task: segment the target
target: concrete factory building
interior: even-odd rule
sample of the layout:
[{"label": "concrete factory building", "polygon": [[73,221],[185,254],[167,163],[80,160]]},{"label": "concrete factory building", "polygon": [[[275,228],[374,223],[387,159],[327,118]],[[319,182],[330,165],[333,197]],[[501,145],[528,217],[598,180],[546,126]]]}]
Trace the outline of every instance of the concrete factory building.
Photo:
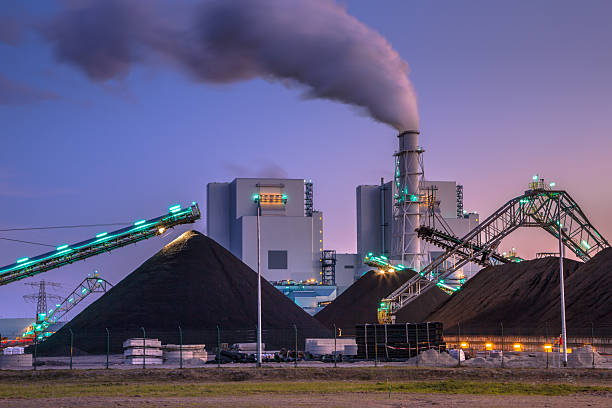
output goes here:
[{"label": "concrete factory building", "polygon": [[260,210],[261,260],[262,275],[269,281],[296,281],[321,280],[321,260],[323,252],[323,213],[313,209],[313,196],[312,183],[298,179],[237,178],[231,182],[219,183],[208,183],[207,188],[207,227],[208,235],[229,250],[254,270],[257,270],[257,215]]},{"label": "concrete factory building", "polygon": [[[381,181],[381,185],[359,185],[356,190],[357,216],[357,256],[361,261],[369,253],[385,255],[397,263],[402,262],[393,256],[393,207],[394,203],[392,182]],[[420,225],[427,225],[440,230],[450,230],[453,235],[462,237],[478,225],[480,217],[475,213],[469,213],[463,210],[463,186],[458,184],[454,181],[435,181],[421,180],[420,185],[420,192],[418,200],[420,216]],[[439,248],[421,240],[420,245],[421,255],[420,264],[423,268],[445,251]],[[459,274],[458,279],[469,279],[479,270],[478,266],[470,263]],[[356,279],[372,267],[361,263],[356,272]],[[434,211],[437,216],[432,215]]]}]

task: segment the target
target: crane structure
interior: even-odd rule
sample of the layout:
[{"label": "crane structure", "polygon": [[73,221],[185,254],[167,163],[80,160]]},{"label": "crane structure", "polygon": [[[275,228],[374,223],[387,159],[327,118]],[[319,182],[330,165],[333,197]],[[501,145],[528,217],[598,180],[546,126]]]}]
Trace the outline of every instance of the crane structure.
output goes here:
[{"label": "crane structure", "polygon": [[[586,261],[601,250],[610,246],[588,219],[577,203],[566,191],[553,189],[555,183],[545,184],[543,179],[536,175],[526,191],[521,195],[510,200],[497,210],[482,223],[460,239],[430,228],[422,227],[416,229],[420,236],[445,249],[444,254],[437,258],[387,297],[381,300],[379,310],[379,320],[386,322],[393,322],[395,313],[415,299],[422,293],[441,283],[445,284],[446,279],[469,262],[474,262],[483,266],[513,261],[496,253],[501,240],[520,227],[533,227],[542,228],[557,239],[561,236],[562,243],[579,258]],[[449,269],[441,268],[448,259],[457,259]]]},{"label": "crane structure", "polygon": [[62,302],[58,303],[54,307],[43,313],[38,313],[36,322],[25,330],[22,334],[22,339],[27,340],[37,337],[39,341],[43,340],[53,334],[51,330],[51,326],[58,321],[89,295],[93,293],[106,293],[113,285],[99,276],[96,270],[93,275],[86,277]]},{"label": "crane structure", "polygon": [[147,220],[143,219],[136,222],[132,225],[112,232],[103,232],[90,239],[71,245],[66,244],[58,246],[54,251],[45,253],[31,258],[26,257],[19,259],[14,263],[0,268],[0,286],[23,279],[81,260],[163,234],[168,229],[182,224],[193,223],[201,217],[200,211],[197,203],[192,201],[192,204],[182,209],[180,205],[175,205],[169,208],[169,212],[161,216]]},{"label": "crane structure", "polygon": [[37,306],[36,315],[36,322],[41,321],[47,311],[47,300],[61,300],[61,297],[58,295],[46,292],[48,287],[62,287],[59,283],[42,280],[41,281],[24,283],[26,285],[34,287],[38,287],[38,293],[31,294],[23,296],[24,300],[32,302],[36,302]]}]

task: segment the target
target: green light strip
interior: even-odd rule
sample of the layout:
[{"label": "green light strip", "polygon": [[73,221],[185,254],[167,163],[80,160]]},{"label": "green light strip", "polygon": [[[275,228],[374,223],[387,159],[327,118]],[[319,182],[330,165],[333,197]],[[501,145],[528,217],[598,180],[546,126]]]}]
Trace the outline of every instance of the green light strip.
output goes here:
[{"label": "green light strip", "polygon": [[78,250],[117,238],[141,230],[150,226],[154,226],[158,224],[171,219],[174,221],[178,221],[181,216],[192,212],[192,206],[180,211],[180,205],[178,205],[179,210],[166,217],[161,220],[154,223],[147,223],[118,234],[109,236],[107,232],[96,235],[96,238],[101,238],[93,242],[84,245],[80,247],[68,248],[68,245],[63,245],[57,248],[58,249],[65,247],[66,249],[62,250],[47,257],[37,260],[29,260],[29,258],[23,258],[16,262],[20,264],[8,269],[0,270],[0,275],[13,271],[23,269],[33,264],[42,262],[76,250]]}]

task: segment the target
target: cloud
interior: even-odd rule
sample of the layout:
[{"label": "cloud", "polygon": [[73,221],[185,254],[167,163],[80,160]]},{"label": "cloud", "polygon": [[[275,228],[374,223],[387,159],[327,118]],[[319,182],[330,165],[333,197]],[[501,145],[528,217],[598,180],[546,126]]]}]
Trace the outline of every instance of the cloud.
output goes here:
[{"label": "cloud", "polygon": [[346,9],[333,0],[210,0],[206,1],[118,0],[81,1],[69,1],[63,11],[39,25],[39,31],[49,43],[57,60],[77,67],[93,81],[100,83],[126,77],[134,65],[155,62],[165,63],[184,72],[194,81],[220,84],[262,78],[300,89],[303,97],[327,99],[350,105],[360,112],[400,130],[418,129],[418,116],[415,91],[408,77],[409,67],[383,36],[348,14]]},{"label": "cloud", "polygon": [[23,22],[14,17],[10,16],[0,16],[0,43],[3,43],[14,46],[19,44],[23,37],[24,30],[24,26]]},{"label": "cloud", "polygon": [[25,84],[22,84],[11,80],[0,73],[0,105],[20,105],[34,103],[42,101],[55,100],[62,98],[59,95],[53,92],[40,90],[33,88]]}]

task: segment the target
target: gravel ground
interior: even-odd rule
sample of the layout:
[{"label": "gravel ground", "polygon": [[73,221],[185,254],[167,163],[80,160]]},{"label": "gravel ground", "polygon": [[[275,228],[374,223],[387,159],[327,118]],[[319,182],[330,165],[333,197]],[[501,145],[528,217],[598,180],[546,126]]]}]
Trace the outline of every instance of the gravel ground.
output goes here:
[{"label": "gravel ground", "polygon": [[99,407],[288,407],[346,407],[350,408],[389,407],[397,408],[404,407],[429,407],[437,405],[449,407],[468,407],[472,408],[493,407],[610,407],[612,403],[612,395],[582,395],[558,397],[528,396],[490,396],[468,395],[418,394],[392,395],[390,399],[385,395],[359,393],[361,394],[309,395],[261,395],[185,398],[79,398],[0,401],[0,407],[22,408]]}]

